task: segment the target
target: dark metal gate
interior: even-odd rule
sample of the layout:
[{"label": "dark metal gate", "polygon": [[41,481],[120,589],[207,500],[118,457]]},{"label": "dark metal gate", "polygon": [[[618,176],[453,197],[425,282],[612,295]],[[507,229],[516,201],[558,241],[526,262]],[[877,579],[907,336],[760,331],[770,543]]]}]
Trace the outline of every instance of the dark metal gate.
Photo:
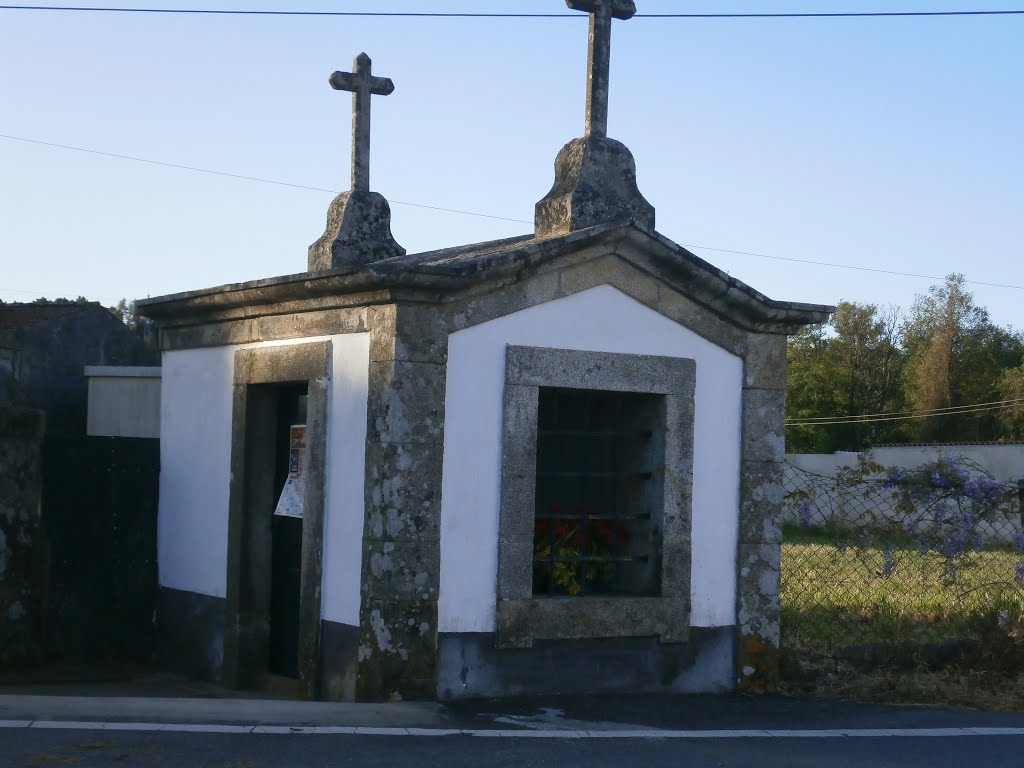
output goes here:
[{"label": "dark metal gate", "polygon": [[44,441],[42,511],[51,553],[47,630],[47,653],[51,661],[76,664],[134,661],[144,663],[152,662],[155,645],[154,615],[157,584],[156,536],[159,476],[159,440],[132,438],[48,436]]}]

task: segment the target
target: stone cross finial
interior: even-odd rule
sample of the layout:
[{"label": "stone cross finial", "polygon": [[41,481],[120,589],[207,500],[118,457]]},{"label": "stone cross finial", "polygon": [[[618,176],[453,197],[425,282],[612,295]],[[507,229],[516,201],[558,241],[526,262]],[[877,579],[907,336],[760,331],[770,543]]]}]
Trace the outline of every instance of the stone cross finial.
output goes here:
[{"label": "stone cross finial", "polygon": [[564,145],[555,160],[555,181],[550,191],[535,207],[535,236],[542,237],[561,235],[600,225],[630,224],[654,232],[655,210],[637,188],[635,160],[627,147],[607,136],[611,19],[629,19],[636,14],[635,0],[565,0],[569,9],[590,13],[588,84],[585,135]]},{"label": "stone cross finial", "polygon": [[390,95],[394,90],[394,83],[388,78],[376,77],[372,75],[372,63],[370,58],[365,52],[359,54],[354,60],[352,73],[336,71],[330,77],[329,82],[333,89],[353,92],[352,143],[352,179],[351,184],[354,191],[369,191],[369,171],[371,95]]},{"label": "stone cross finial", "polygon": [[607,137],[608,99],[610,66],[611,22],[612,18],[627,20],[636,14],[635,0],[565,0],[569,9],[590,13],[588,61],[588,82],[585,136]]},{"label": "stone cross finial", "polygon": [[327,226],[323,235],[308,248],[308,269],[312,272],[349,267],[356,267],[406,254],[405,249],[395,242],[390,229],[391,213],[387,199],[369,189],[370,120],[371,95],[389,95],[395,90],[391,79],[372,76],[371,59],[365,52],[355,58],[352,73],[334,72],[329,79],[330,85],[336,90],[353,92],[353,117],[352,176],[351,189],[338,195],[328,209]]}]

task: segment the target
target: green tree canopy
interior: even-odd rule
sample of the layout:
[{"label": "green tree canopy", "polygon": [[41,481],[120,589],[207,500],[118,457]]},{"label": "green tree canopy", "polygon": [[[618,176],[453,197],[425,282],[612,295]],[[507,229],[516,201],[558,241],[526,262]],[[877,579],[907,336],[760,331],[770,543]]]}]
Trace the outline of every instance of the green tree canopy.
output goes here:
[{"label": "green tree canopy", "polygon": [[[917,297],[906,319],[897,308],[842,301],[827,324],[805,328],[790,339],[787,420],[901,414],[1024,398],[1024,340],[1019,332],[993,325],[985,308],[977,305],[962,276],[955,273]],[[881,443],[917,441],[965,441],[1011,439],[1024,436],[1024,409],[992,409],[944,415],[823,425],[790,425],[787,429],[787,450],[798,452],[833,452],[837,450],[857,450]]]}]

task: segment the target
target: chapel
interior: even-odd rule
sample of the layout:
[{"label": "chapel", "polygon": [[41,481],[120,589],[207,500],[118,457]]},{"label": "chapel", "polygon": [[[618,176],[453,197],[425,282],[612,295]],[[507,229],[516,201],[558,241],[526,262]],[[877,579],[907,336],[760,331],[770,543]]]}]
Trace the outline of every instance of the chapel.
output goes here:
[{"label": "chapel", "polygon": [[361,53],[350,72],[331,75],[332,88],[353,92],[352,185],[330,205],[326,231],[309,249],[307,272],[139,301],[139,310],[159,324],[162,339],[161,474],[158,534],[160,656],[169,667],[237,687],[289,686],[297,697],[333,700],[440,699],[573,692],[704,692],[773,690],[777,675],[786,335],[827,319],[832,307],[771,300],[656,232],[654,209],[637,188],[635,161],[626,146],[606,135],[611,28],[635,14],[634,0],[567,0],[568,7],[590,14],[585,131],[557,154],[552,190],[536,204],[534,230],[518,237],[409,255],[392,237],[388,202],[369,187],[370,101],[395,89]]}]

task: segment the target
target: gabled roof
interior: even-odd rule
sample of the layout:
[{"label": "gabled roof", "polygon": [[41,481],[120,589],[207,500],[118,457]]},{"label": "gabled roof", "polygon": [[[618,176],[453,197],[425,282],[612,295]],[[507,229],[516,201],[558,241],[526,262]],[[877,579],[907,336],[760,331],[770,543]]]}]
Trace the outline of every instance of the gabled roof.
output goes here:
[{"label": "gabled roof", "polygon": [[187,318],[190,323],[281,312],[271,307],[287,303],[291,312],[320,310],[326,297],[374,294],[348,305],[369,304],[392,300],[379,294],[385,290],[418,300],[443,302],[445,295],[490,282],[500,284],[527,274],[541,265],[588,249],[601,248],[615,253],[685,295],[740,326],[752,330],[791,332],[806,324],[826,321],[834,307],[772,300],[661,235],[630,225],[601,225],[550,238],[538,238],[528,235],[395,257],[360,266],[259,280],[137,301],[139,312],[165,326]]}]

